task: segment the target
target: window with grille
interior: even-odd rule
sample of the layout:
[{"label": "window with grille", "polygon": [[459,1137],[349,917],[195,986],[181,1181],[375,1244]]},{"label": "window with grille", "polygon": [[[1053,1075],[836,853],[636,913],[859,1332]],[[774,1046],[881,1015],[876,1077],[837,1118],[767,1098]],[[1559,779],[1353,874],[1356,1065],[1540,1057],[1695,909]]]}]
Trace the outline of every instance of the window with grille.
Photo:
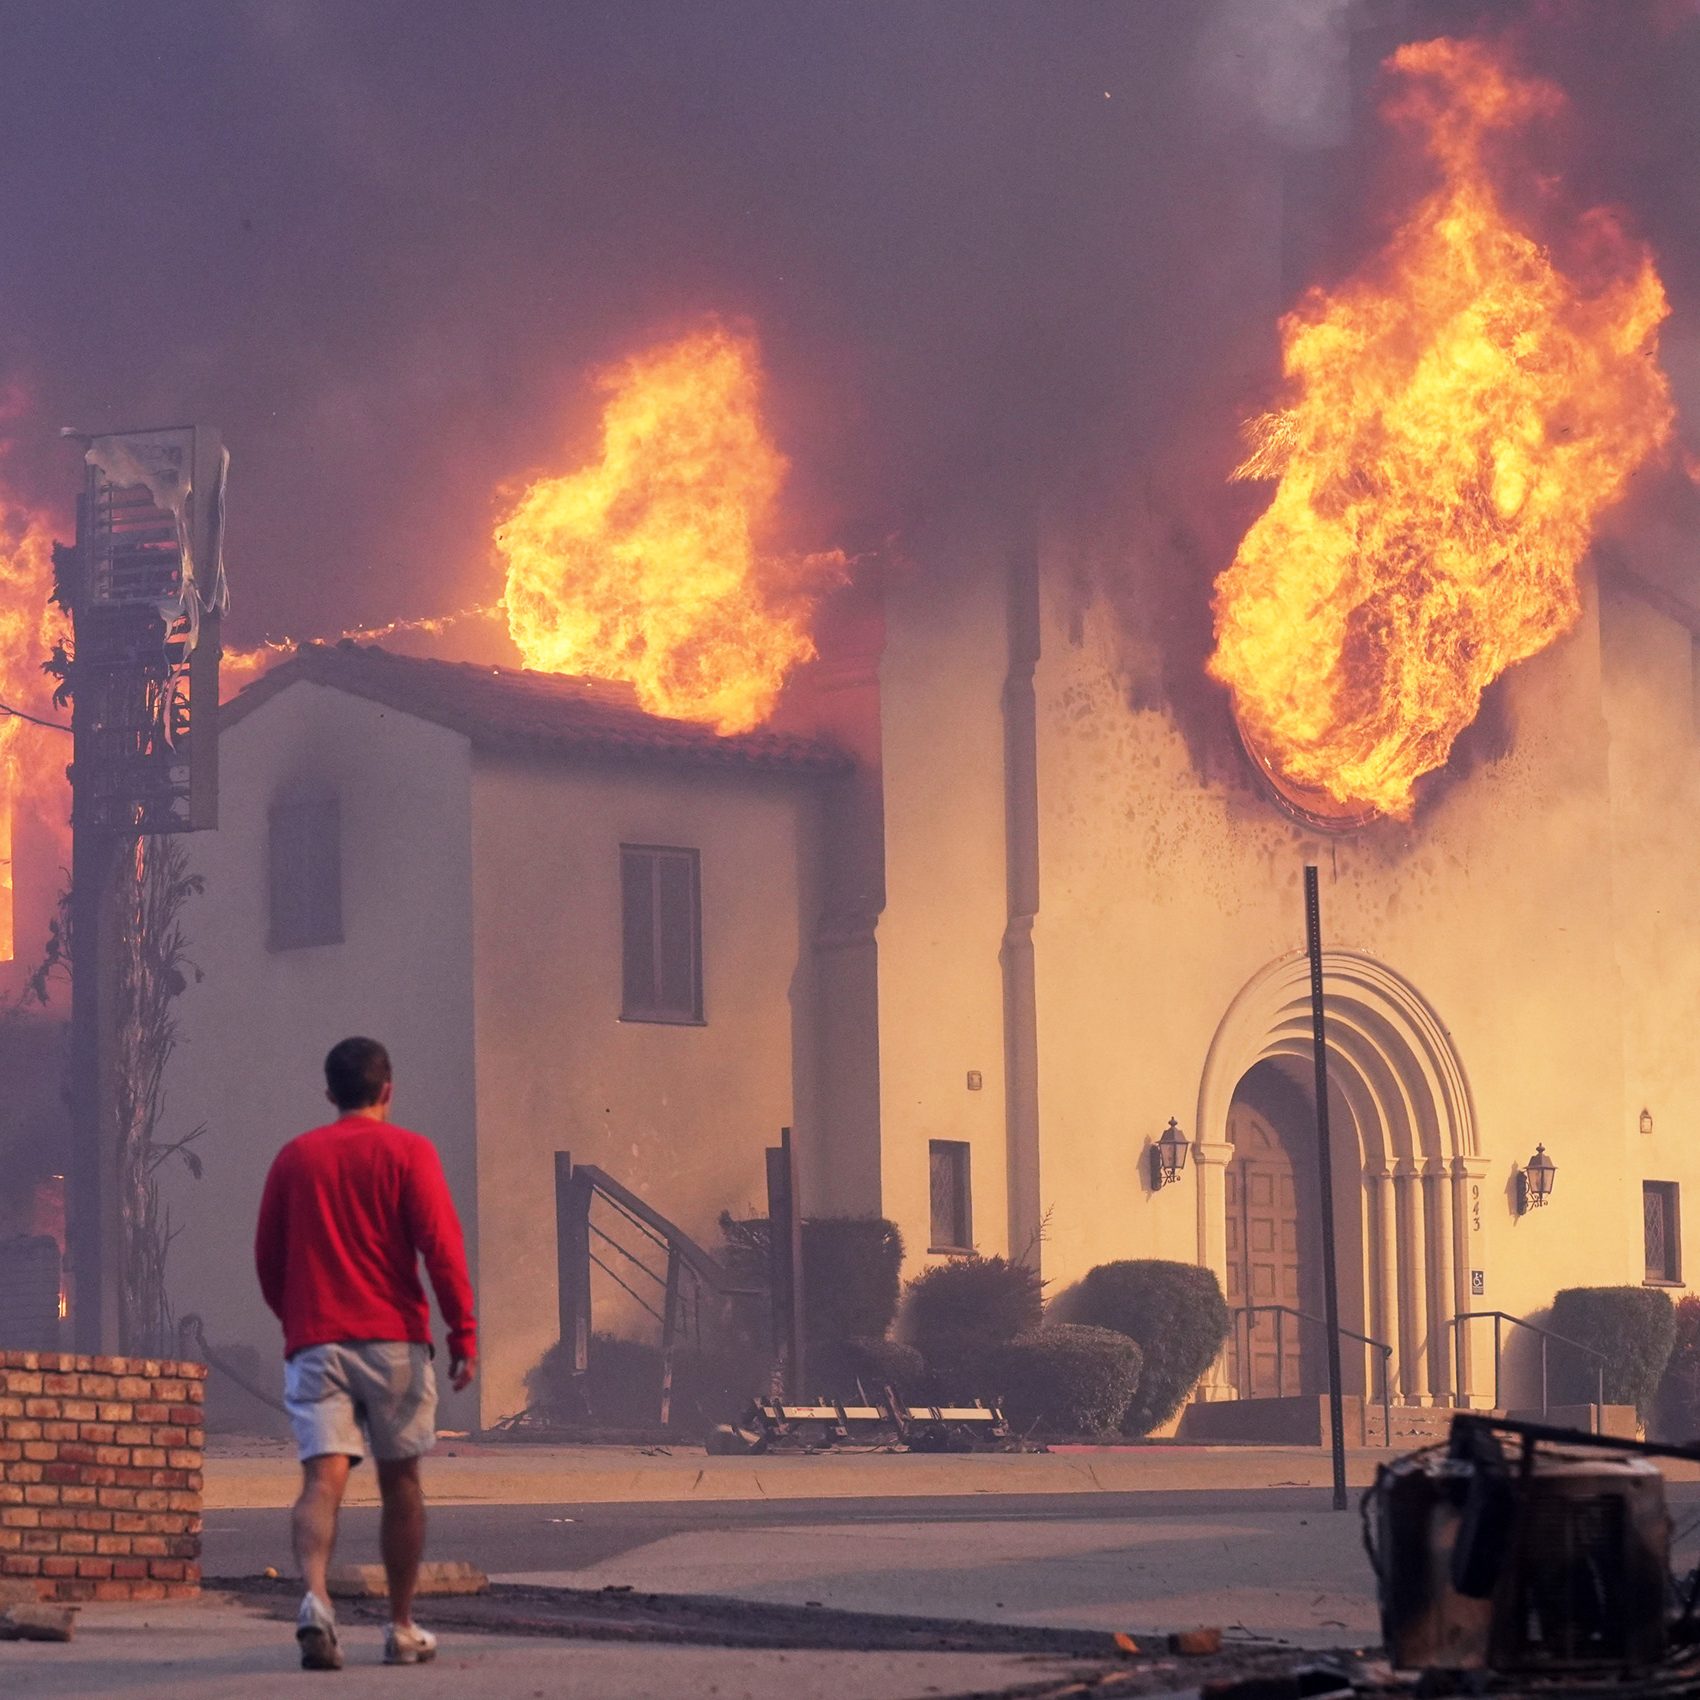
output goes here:
[{"label": "window with grille", "polygon": [[335,798],[280,803],[272,808],[269,824],[269,946],[277,950],[336,944],[343,942],[340,806]]},{"label": "window with grille", "polygon": [[648,846],[621,846],[623,960],[622,1020],[689,1024],[702,1022],[700,859],[695,849]]},{"label": "window with grille", "polygon": [[972,1249],[970,1147],[967,1142],[934,1140],[929,1143],[930,1184],[930,1249],[936,1251],[964,1251]]},{"label": "window with grille", "polygon": [[1681,1284],[1679,1189],[1677,1183],[1649,1181],[1643,1183],[1645,1266],[1645,1278],[1650,1284]]}]

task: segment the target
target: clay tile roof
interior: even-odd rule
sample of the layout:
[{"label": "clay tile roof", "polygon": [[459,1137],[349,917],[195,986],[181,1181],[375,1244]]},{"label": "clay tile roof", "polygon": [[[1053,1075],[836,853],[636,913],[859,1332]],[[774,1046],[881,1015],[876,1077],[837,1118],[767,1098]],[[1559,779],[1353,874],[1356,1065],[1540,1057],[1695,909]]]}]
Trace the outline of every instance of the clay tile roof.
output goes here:
[{"label": "clay tile roof", "polygon": [[706,725],[656,716],[640,709],[631,686],[608,681],[406,656],[345,640],[335,644],[307,643],[221,708],[221,725],[232,725],[288,685],[303,679],[342,690],[467,735],[476,748],[518,755],[617,758],[684,765],[784,771],[802,774],[839,772],[850,767],[850,757],[829,744],[791,734],[760,732],[723,736]]}]

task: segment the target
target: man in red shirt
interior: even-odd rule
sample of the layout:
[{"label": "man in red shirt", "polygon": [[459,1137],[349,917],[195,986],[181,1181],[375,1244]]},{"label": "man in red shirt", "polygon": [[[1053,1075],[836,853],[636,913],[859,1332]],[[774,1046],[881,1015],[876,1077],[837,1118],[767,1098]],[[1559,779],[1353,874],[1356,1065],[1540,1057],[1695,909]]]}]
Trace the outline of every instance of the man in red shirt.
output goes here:
[{"label": "man in red shirt", "polygon": [[418,1460],[434,1444],[436,1398],[429,1311],[417,1267],[422,1256],[448,1329],[451,1383],[458,1392],[471,1383],[476,1366],[476,1325],[461,1228],[436,1150],[426,1138],[389,1124],[393,1073],[383,1045],[358,1036],[341,1041],[326,1058],[327,1096],[342,1114],[336,1122],[301,1135],[282,1148],[272,1165],[262,1194],[255,1260],[264,1297],[284,1325],[285,1397],[305,1477],[292,1522],[295,1552],[306,1590],[297,1618],[303,1668],[338,1669],[343,1661],[325,1579],[349,1472],[371,1446],[382,1500],[381,1541],[391,1607],[384,1662],[413,1665],[434,1657],[437,1638],[412,1623],[411,1609],[426,1530]]}]

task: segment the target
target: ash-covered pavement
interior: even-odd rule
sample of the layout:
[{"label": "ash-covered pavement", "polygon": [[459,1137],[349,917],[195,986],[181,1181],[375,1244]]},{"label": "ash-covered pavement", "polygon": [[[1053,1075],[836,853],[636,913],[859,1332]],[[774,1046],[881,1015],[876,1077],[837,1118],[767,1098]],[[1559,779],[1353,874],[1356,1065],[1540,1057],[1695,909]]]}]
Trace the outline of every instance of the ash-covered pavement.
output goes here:
[{"label": "ash-covered pavement", "polygon": [[720,1700],[915,1700],[921,1696],[1054,1691],[1090,1669],[1084,1661],[1013,1654],[809,1651],[627,1641],[560,1640],[533,1633],[449,1631],[433,1664],[396,1670],[381,1666],[381,1627],[349,1622],[345,1634],[347,1667],[334,1675],[309,1675],[298,1670],[291,1623],[268,1616],[264,1603],[211,1594],[200,1601],[164,1606],[122,1605],[88,1607],[70,1644],[0,1644],[0,1693],[18,1700],[233,1700],[276,1700],[309,1692],[406,1695],[409,1700],[585,1700],[678,1700],[682,1696],[713,1696]]}]

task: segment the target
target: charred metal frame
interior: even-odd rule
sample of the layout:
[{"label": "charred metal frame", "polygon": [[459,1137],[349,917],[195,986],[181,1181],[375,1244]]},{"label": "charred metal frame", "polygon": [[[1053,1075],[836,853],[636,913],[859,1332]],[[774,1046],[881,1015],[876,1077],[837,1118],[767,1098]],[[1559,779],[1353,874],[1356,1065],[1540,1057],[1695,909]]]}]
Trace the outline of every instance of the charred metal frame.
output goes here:
[{"label": "charred metal frame", "polygon": [[80,1353],[109,1354],[127,1345],[118,1268],[123,1246],[114,1044],[117,873],[125,846],[138,837],[216,827],[220,607],[186,575],[183,545],[217,583],[222,546],[225,454],[218,431],[191,426],[102,436],[175,441],[176,474],[186,485],[185,532],[143,485],[121,485],[88,463],[73,550],[55,550],[56,595],[71,617],[74,637],[67,678],[72,697],[71,1082],[74,1163],[69,1171],[67,1239],[73,1282],[72,1334]]}]

